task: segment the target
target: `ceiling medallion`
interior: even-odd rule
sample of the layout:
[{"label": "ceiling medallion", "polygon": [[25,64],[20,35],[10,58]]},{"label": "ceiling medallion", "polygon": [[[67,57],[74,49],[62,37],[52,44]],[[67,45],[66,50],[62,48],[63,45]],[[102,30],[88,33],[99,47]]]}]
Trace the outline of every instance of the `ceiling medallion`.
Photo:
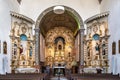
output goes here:
[{"label": "ceiling medallion", "polygon": [[59,14],[63,14],[65,10],[63,6],[55,6],[53,9],[54,13]]}]

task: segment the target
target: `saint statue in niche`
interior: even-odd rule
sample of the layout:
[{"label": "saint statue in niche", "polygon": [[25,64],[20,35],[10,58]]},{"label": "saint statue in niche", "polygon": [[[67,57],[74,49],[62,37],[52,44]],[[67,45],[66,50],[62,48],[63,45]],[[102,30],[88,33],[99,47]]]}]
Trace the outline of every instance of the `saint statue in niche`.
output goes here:
[{"label": "saint statue in niche", "polygon": [[14,46],[14,51],[13,52],[15,56],[17,52],[17,45],[15,41]]},{"label": "saint statue in niche", "polygon": [[103,44],[102,47],[102,54],[105,55],[106,53],[105,46],[107,45]]},{"label": "saint statue in niche", "polygon": [[97,25],[94,25],[93,29],[94,33],[96,33],[98,29]]},{"label": "saint statue in niche", "polygon": [[87,49],[88,55],[89,60],[90,58],[90,47],[88,45]]},{"label": "saint statue in niche", "polygon": [[23,45],[20,45],[19,49],[20,59],[21,60],[25,60],[25,57],[23,53]]},{"label": "saint statue in niche", "polygon": [[100,47],[98,43],[96,43],[95,50],[96,50],[96,54],[99,55],[100,49]]},{"label": "saint statue in niche", "polygon": [[58,49],[61,50],[62,48],[61,44],[60,46],[59,44]]},{"label": "saint statue in niche", "polygon": [[29,41],[27,44],[27,49],[28,53],[27,51],[29,57],[33,56],[32,55],[32,46]]},{"label": "saint statue in niche", "polygon": [[23,46],[21,44],[19,50],[20,50],[20,54],[24,53],[23,52]]},{"label": "saint statue in niche", "polygon": [[32,46],[30,46],[29,53],[30,58],[32,55]]},{"label": "saint statue in niche", "polygon": [[87,54],[89,60],[91,57],[91,42],[89,42],[87,48]]},{"label": "saint statue in niche", "polygon": [[72,56],[71,55],[70,51],[68,54],[68,57]]}]

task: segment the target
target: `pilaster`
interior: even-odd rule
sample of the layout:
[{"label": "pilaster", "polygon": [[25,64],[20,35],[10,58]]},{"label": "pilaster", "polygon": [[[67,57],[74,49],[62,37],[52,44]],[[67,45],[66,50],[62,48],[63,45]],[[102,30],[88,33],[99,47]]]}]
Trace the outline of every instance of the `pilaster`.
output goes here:
[{"label": "pilaster", "polygon": [[34,29],[35,31],[35,45],[36,43],[35,48],[35,59],[36,65],[38,65],[39,67],[40,63],[40,29]]},{"label": "pilaster", "polygon": [[80,44],[79,49],[80,47],[79,52],[79,57],[80,61],[79,59],[80,63],[80,73],[82,73],[84,65],[84,42],[83,44],[84,38],[84,30],[86,29],[80,29],[79,32],[80,38],[79,36]]}]

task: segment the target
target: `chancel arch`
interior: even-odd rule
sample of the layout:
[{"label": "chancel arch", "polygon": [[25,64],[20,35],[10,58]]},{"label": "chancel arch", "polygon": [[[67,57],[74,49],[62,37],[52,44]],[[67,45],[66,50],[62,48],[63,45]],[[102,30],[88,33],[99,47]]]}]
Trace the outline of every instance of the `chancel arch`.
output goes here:
[{"label": "chancel arch", "polygon": [[[56,7],[57,6],[53,6],[43,11],[38,18],[36,22],[35,29],[36,42],[37,44],[35,46],[36,63],[38,65],[39,65],[41,60],[40,57],[41,59],[41,54],[45,54],[46,59],[44,60],[48,59],[52,65],[55,60],[55,55],[53,54],[57,53],[55,51],[55,47],[54,40],[55,42],[56,38],[61,37],[65,40],[65,44],[60,45],[62,47],[64,45],[64,51],[63,51],[65,55],[65,57],[68,56],[72,57],[71,56],[71,55],[74,51],[73,50],[75,48],[75,44],[74,46],[76,39],[75,41],[77,35],[79,35],[79,38],[77,38],[77,42],[79,42],[79,49],[78,49],[79,51],[75,51],[78,52],[79,53],[76,53],[79,57],[78,63],[83,66],[84,62],[83,56],[84,56],[83,38],[84,34],[84,28],[83,21],[79,14],[73,9],[66,6],[63,6],[65,11],[61,14],[57,14],[53,12],[54,7]],[[39,36],[41,33],[45,41],[45,46],[44,44],[45,49],[45,53],[40,53],[41,48],[39,44],[40,44],[40,40],[41,40]],[[50,59],[48,57],[49,55]]]}]

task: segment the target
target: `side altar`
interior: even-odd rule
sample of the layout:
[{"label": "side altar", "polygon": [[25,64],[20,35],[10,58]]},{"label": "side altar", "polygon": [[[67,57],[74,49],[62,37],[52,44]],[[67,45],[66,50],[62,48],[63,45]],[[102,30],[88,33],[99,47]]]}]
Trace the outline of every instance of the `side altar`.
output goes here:
[{"label": "side altar", "polygon": [[19,73],[21,72],[22,73],[35,72],[35,68],[34,66],[36,65],[35,60],[35,37],[32,32],[33,31],[33,27],[32,27],[34,23],[34,21],[25,16],[22,15],[14,12],[11,12],[11,24],[12,24],[10,32],[11,46],[11,71],[12,73],[19,72]]}]

